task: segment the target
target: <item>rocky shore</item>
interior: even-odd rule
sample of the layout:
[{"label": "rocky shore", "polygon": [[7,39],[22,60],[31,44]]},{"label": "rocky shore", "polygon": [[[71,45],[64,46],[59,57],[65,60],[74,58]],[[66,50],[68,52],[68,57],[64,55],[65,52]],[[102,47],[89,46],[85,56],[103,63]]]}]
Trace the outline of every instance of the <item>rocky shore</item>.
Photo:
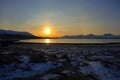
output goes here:
[{"label": "rocky shore", "polygon": [[66,44],[13,44],[6,47],[1,47],[0,50],[0,80],[120,80],[120,44],[116,44],[98,45],[84,45]]}]

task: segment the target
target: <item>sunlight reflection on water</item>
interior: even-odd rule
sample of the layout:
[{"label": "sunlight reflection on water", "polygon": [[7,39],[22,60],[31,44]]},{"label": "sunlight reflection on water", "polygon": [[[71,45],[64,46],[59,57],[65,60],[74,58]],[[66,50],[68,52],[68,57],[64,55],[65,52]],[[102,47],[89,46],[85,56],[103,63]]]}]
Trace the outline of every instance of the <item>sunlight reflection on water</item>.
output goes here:
[{"label": "sunlight reflection on water", "polygon": [[26,42],[39,43],[120,43],[120,39],[29,39],[27,40],[20,40],[20,42]]},{"label": "sunlight reflection on water", "polygon": [[45,42],[46,43],[50,43],[50,39],[45,39],[44,43]]}]

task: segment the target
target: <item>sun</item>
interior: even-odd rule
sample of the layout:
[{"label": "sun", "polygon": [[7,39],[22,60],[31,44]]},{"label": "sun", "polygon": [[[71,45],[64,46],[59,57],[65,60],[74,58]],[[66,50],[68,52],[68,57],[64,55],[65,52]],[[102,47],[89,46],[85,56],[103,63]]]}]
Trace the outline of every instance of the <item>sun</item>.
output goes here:
[{"label": "sun", "polygon": [[46,28],[44,32],[45,32],[46,35],[50,35],[51,31],[49,28]]}]

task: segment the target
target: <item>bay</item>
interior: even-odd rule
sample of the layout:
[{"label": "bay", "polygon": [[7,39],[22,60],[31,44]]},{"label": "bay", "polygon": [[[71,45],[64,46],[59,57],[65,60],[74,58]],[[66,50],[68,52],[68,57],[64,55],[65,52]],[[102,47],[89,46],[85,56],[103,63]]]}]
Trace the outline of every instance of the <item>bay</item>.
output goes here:
[{"label": "bay", "polygon": [[22,40],[19,42],[24,42],[37,43],[120,43],[120,39],[28,39],[26,40]]}]

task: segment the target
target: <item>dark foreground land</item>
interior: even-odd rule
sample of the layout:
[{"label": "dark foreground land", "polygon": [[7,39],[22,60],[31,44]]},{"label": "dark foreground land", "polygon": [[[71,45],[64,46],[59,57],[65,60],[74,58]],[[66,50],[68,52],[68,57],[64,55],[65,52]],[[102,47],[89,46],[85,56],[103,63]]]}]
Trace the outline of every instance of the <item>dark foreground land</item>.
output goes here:
[{"label": "dark foreground land", "polygon": [[0,49],[0,80],[120,80],[120,46],[119,42],[118,44],[41,44],[15,43],[17,44],[12,44],[8,46],[2,47]]}]

